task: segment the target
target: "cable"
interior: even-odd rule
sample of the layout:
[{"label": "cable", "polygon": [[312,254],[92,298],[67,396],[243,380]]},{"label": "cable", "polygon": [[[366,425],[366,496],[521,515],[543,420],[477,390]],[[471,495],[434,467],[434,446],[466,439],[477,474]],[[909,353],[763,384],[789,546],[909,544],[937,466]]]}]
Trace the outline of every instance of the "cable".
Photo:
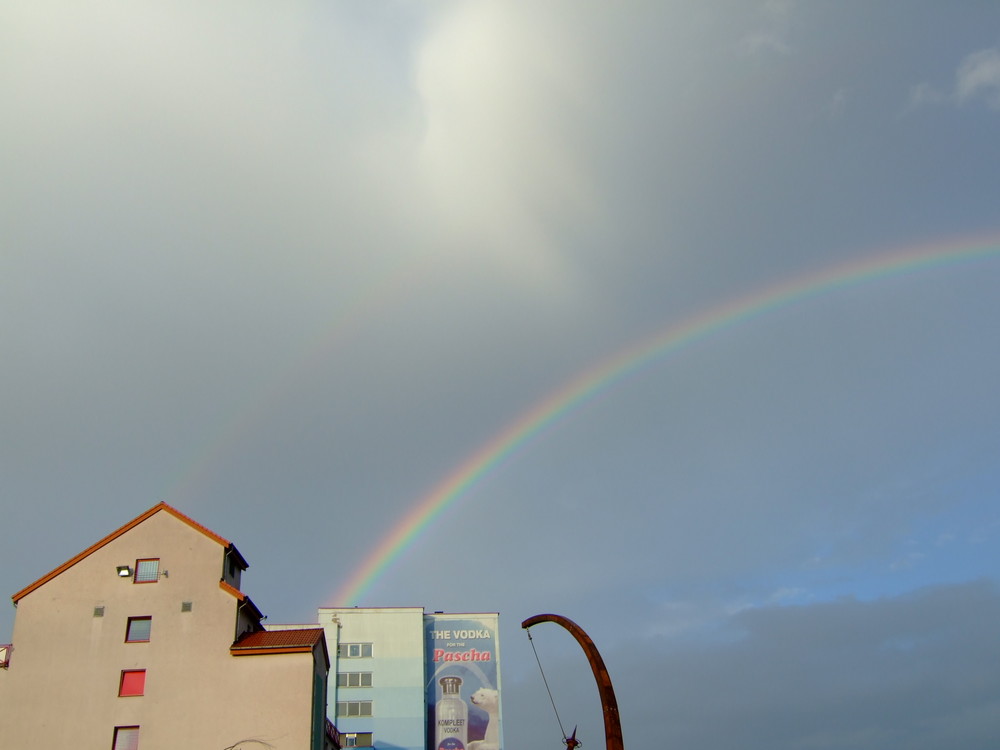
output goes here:
[{"label": "cable", "polygon": [[567,737],[557,710],[552,693],[550,689],[543,669],[530,633],[530,629],[526,629],[526,632],[540,670],[541,675],[560,729],[564,743],[566,742]]}]

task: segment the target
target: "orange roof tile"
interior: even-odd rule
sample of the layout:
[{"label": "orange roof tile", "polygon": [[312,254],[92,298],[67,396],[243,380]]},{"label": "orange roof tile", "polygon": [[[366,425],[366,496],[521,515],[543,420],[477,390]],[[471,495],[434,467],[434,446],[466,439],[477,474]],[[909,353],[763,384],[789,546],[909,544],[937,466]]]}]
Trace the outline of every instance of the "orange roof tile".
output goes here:
[{"label": "orange roof tile", "polygon": [[319,644],[326,671],[331,667],[323,628],[272,631],[257,631],[243,635],[229,648],[232,656],[241,656],[300,653],[311,653]]},{"label": "orange roof tile", "polygon": [[310,649],[316,645],[324,636],[324,630],[320,628],[310,628],[308,629],[282,630],[269,631],[265,630],[245,634],[232,645],[231,649],[256,649],[289,648],[300,647]]}]

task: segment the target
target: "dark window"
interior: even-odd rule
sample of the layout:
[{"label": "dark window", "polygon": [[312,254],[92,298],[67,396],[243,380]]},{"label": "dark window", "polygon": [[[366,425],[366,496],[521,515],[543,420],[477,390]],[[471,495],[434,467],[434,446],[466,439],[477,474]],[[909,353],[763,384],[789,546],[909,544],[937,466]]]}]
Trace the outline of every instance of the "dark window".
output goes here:
[{"label": "dark window", "polygon": [[368,717],[373,715],[372,706],[372,701],[346,701],[337,703],[337,717]]},{"label": "dark window", "polygon": [[341,733],[342,747],[373,747],[373,733],[369,732],[358,732],[356,733]]},{"label": "dark window", "polygon": [[151,616],[144,616],[140,617],[128,617],[126,638],[126,642],[147,642],[150,640],[151,626]]},{"label": "dark window", "polygon": [[338,687],[372,687],[372,672],[345,672],[337,674],[337,683]]}]

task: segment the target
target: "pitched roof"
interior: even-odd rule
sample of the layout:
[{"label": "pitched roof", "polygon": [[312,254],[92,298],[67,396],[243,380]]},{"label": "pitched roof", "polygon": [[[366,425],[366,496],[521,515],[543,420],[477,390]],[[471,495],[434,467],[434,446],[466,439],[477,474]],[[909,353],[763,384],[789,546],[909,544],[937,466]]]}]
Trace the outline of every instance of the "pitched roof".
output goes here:
[{"label": "pitched roof", "polygon": [[[231,549],[241,562],[246,563],[242,556],[231,542],[208,529],[164,502],[160,502],[142,514],[78,554],[52,571],[10,597],[15,605],[25,596],[111,542],[157,513],[161,511],[166,512],[200,532],[227,549]],[[244,565],[244,569],[249,566]]]},{"label": "pitched roof", "polygon": [[325,641],[324,630],[320,628],[269,631],[265,630],[248,633],[240,637],[230,648],[231,654],[235,656],[271,654],[304,653],[311,653],[317,644],[321,645],[322,654],[328,670],[330,665]]},{"label": "pitched roof", "polygon": [[284,648],[295,647],[312,648],[318,641],[324,637],[324,630],[320,628],[310,628],[308,629],[280,630],[269,631],[265,630],[245,634],[232,645],[231,649],[254,648]]}]

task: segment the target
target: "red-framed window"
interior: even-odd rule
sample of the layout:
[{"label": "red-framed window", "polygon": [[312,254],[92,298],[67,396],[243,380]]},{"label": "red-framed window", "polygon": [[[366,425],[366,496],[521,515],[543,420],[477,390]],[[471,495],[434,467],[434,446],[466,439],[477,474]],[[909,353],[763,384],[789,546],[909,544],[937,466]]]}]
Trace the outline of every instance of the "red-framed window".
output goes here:
[{"label": "red-framed window", "polygon": [[119,693],[119,697],[134,696],[143,696],[144,690],[146,672],[145,668],[140,670],[123,670],[121,674]]},{"label": "red-framed window", "polygon": [[159,581],[159,558],[151,558],[147,559],[137,559],[135,563],[134,576],[134,583],[153,583]]},{"label": "red-framed window", "polygon": [[112,750],[138,750],[140,726],[120,726],[115,727],[113,741]]},{"label": "red-framed window", "polygon": [[147,642],[150,640],[151,628],[151,616],[139,616],[135,617],[129,617],[127,623],[126,642]]}]

